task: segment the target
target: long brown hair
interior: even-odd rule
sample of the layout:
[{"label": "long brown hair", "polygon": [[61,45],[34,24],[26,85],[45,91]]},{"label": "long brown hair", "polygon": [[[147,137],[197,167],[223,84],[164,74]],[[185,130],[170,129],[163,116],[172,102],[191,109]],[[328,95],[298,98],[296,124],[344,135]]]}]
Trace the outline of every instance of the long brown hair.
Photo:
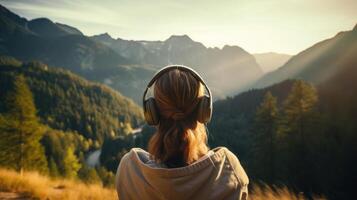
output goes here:
[{"label": "long brown hair", "polygon": [[155,82],[154,91],[154,95],[160,115],[160,121],[156,132],[151,138],[148,145],[148,150],[156,161],[166,164],[169,167],[179,167],[191,164],[207,153],[208,149],[206,132],[204,124],[197,121],[197,106],[201,97],[204,95],[204,87],[193,75],[188,72],[177,69],[173,69],[160,76]]}]

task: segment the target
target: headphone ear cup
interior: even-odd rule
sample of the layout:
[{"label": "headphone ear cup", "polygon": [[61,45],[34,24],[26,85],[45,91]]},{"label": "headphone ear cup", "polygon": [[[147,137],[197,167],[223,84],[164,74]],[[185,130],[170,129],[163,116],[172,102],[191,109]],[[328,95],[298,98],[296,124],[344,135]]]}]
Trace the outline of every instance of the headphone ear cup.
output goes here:
[{"label": "headphone ear cup", "polygon": [[148,98],[144,103],[144,115],[145,119],[149,125],[158,125],[159,121],[159,115],[157,111],[156,102],[154,98]]},{"label": "headphone ear cup", "polygon": [[201,97],[201,99],[198,106],[198,109],[197,114],[198,112],[197,120],[202,123],[208,123],[211,119],[212,113],[211,100],[209,96],[205,95],[206,96]]}]

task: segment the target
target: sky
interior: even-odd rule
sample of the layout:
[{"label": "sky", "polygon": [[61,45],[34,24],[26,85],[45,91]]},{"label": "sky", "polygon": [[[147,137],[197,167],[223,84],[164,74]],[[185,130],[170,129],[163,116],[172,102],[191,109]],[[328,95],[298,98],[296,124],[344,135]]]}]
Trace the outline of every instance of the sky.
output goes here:
[{"label": "sky", "polygon": [[350,30],[357,24],[357,0],[219,0],[92,0],[0,0],[0,3],[19,15],[28,19],[43,17],[78,28],[86,35],[93,35],[108,32],[112,37],[135,40],[164,40],[173,35],[181,35],[185,34],[208,47],[222,47],[226,45],[237,45],[251,53],[273,52],[295,54],[322,40],[332,37],[340,31]]}]

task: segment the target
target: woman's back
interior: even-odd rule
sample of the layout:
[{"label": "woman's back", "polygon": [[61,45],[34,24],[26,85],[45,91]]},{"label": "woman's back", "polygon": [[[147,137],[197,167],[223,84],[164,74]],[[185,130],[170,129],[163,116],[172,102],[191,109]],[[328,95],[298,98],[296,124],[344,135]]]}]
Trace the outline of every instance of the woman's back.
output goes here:
[{"label": "woman's back", "polygon": [[247,186],[249,182],[248,178],[236,156],[227,149],[223,147],[219,147],[212,150],[213,154],[204,159],[187,166],[178,168],[165,168],[151,159],[149,153],[141,149],[135,148],[124,156],[120,164],[117,172],[116,183],[119,199],[171,200],[200,199],[204,200],[215,199],[246,199],[247,195]]}]

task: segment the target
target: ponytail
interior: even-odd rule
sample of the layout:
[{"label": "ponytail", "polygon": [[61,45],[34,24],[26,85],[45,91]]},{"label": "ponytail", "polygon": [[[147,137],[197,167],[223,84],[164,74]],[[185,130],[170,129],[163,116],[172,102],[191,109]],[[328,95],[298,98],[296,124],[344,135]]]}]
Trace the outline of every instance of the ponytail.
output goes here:
[{"label": "ponytail", "polygon": [[178,121],[170,119],[161,121],[157,131],[150,139],[148,149],[151,154],[155,160],[161,163],[165,164],[169,167],[179,167],[188,165],[194,162],[207,153],[208,149],[207,144],[207,138],[205,130],[204,125],[198,122],[197,121],[191,124],[186,121]]}]

